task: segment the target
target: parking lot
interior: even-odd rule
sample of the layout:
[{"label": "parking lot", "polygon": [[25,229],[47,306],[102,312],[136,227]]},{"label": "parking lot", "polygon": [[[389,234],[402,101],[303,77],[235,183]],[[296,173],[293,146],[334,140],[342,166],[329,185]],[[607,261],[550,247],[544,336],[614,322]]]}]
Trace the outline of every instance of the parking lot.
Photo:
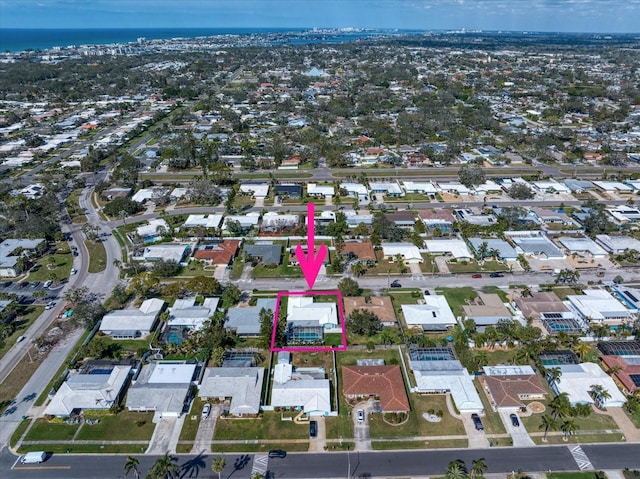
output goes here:
[{"label": "parking lot", "polygon": [[0,282],[0,293],[9,294],[14,294],[17,296],[19,304],[30,304],[35,301],[34,294],[39,291],[45,291],[47,295],[40,299],[42,300],[54,299],[58,297],[58,292],[62,289],[62,285],[58,284],[55,290],[44,287],[44,282],[30,282],[26,281],[20,282],[12,282],[6,281],[4,282]]}]

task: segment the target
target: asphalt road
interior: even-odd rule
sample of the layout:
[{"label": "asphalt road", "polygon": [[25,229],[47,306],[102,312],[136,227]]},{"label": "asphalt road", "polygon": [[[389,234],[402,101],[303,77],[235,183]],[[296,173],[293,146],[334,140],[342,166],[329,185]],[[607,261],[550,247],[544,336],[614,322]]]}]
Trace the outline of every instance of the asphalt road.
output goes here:
[{"label": "asphalt road", "polygon": [[[490,473],[509,473],[521,469],[526,472],[566,471],[579,470],[570,450],[571,446],[539,446],[534,448],[497,448],[478,450],[389,451],[358,453],[289,453],[285,459],[269,459],[268,469],[275,478],[305,479],[320,478],[348,478],[348,467],[351,466],[351,477],[420,477],[443,474],[451,461],[462,460],[469,468],[473,460],[484,458]],[[44,464],[22,465],[17,462],[18,458],[4,449],[0,455],[0,469],[3,479],[17,478],[24,479],[66,479],[79,478],[88,479],[124,478],[123,468],[127,455],[53,455]],[[640,468],[640,444],[617,444],[581,446],[596,470],[609,469]],[[176,461],[185,477],[210,477],[212,454],[203,456],[176,456]],[[250,478],[253,455],[224,454],[227,465],[221,477],[236,479]],[[140,461],[139,471],[144,476],[158,456],[136,456]],[[244,467],[237,469],[233,465],[244,458]]]}]

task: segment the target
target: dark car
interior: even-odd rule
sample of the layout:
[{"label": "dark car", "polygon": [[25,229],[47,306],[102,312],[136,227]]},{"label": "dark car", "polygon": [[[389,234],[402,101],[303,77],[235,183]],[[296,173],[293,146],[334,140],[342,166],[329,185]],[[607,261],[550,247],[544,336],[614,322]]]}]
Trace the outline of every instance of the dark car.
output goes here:
[{"label": "dark car", "polygon": [[389,285],[393,288],[400,288],[401,286],[401,284],[396,280],[395,280]]},{"label": "dark car", "polygon": [[489,276],[492,278],[495,278],[504,277],[504,273],[494,272],[492,274],[491,272]]},{"label": "dark car", "polygon": [[484,427],[480,418],[478,415],[478,414],[475,413],[471,415],[471,417],[474,423],[476,430],[483,431],[484,429]]},{"label": "dark car", "polygon": [[313,438],[317,437],[317,421],[310,421],[310,430],[309,428],[310,437]]},{"label": "dark car", "polygon": [[282,450],[270,450],[268,454],[268,457],[271,458],[285,458],[286,456],[286,451]]},{"label": "dark car", "polygon": [[430,295],[430,291],[428,290],[424,290],[424,295]]},{"label": "dark car", "polygon": [[515,427],[519,427],[520,424],[517,415],[512,413],[511,415],[510,413],[510,418],[513,426]]},{"label": "dark car", "polygon": [[482,274],[478,274],[480,273],[476,274],[473,274],[471,277],[475,279],[480,278],[482,278]]}]

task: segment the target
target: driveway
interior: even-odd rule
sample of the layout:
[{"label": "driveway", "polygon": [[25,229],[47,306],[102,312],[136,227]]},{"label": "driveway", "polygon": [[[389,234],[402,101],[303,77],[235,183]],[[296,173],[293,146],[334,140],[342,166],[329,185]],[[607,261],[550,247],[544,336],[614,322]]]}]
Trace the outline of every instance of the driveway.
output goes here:
[{"label": "driveway", "polygon": [[210,414],[208,418],[203,418],[200,422],[199,428],[197,432],[191,452],[193,454],[198,454],[203,453],[207,454],[211,452],[211,443],[218,417],[222,414],[222,404],[212,404]]},{"label": "driveway", "polygon": [[[364,402],[356,405],[352,410],[351,418],[352,418],[354,429],[355,451],[368,451],[372,450],[368,420],[372,409],[372,404],[369,402]],[[362,408],[365,412],[364,422],[358,422],[357,415],[357,410]]]},{"label": "driveway", "polygon": [[535,443],[530,437],[521,419],[519,418],[520,426],[513,426],[510,416],[511,413],[506,411],[498,411],[502,421],[507,431],[512,437],[514,447],[534,447]]},{"label": "driveway", "polygon": [[473,420],[471,418],[471,413],[462,412],[460,415],[468,438],[468,448],[470,449],[489,448],[489,442],[485,435],[484,431],[480,431],[476,430]]},{"label": "driveway", "polygon": [[316,438],[310,438],[309,452],[322,452],[325,450],[326,442],[326,431],[325,416],[310,417],[310,420],[313,420],[317,422],[317,434]]},{"label": "driveway", "polygon": [[170,450],[170,444],[174,429],[176,425],[178,418],[174,416],[172,417],[161,417],[156,425],[154,432],[149,444],[146,454],[162,455]]}]

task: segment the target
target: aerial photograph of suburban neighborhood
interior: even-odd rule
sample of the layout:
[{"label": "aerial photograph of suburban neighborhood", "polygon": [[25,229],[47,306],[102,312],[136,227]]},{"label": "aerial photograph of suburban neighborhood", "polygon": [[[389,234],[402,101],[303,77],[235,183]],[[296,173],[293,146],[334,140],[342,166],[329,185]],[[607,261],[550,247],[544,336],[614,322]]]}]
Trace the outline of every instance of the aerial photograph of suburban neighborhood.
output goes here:
[{"label": "aerial photograph of suburban neighborhood", "polygon": [[629,0],[82,0],[0,0],[0,476],[4,479],[222,478],[229,479],[429,478],[446,479],[640,479],[640,3]]}]

